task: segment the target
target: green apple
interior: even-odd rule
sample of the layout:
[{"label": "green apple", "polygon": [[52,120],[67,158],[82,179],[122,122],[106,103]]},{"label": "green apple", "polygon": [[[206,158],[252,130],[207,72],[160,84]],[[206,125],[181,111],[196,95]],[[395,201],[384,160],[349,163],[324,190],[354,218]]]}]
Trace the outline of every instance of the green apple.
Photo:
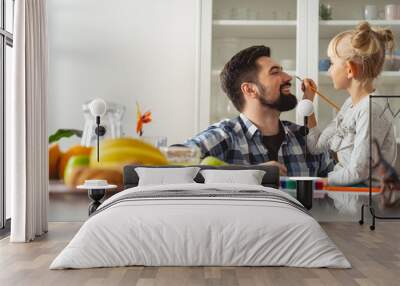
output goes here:
[{"label": "green apple", "polygon": [[211,156],[207,156],[202,160],[200,164],[203,165],[218,166],[227,165],[227,163],[223,161],[218,158]]},{"label": "green apple", "polygon": [[90,156],[88,155],[74,155],[76,156],[72,156],[69,158],[65,168],[64,175],[64,181],[67,185],[68,181],[69,181],[74,169],[78,167],[89,166]]}]

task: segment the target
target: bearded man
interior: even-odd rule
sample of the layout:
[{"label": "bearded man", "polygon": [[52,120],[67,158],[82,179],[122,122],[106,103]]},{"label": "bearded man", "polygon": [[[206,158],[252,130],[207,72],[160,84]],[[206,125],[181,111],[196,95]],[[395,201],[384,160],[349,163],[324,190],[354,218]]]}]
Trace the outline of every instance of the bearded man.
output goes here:
[{"label": "bearded man", "polygon": [[[280,113],[296,108],[297,98],[290,91],[292,77],[283,71],[282,67],[270,57],[270,48],[263,46],[252,46],[241,51],[232,57],[224,67],[220,75],[222,88],[240,114],[237,118],[221,121],[212,125],[208,129],[183,143],[187,146],[195,145],[200,148],[202,157],[213,156],[231,164],[248,165],[262,164],[279,166],[281,176],[312,176],[325,177],[333,169],[334,163],[330,158],[328,152],[315,155],[308,154],[306,161],[305,152],[304,127],[288,121],[280,120]],[[315,84],[307,78],[303,84],[305,96],[313,92],[311,87]]]}]

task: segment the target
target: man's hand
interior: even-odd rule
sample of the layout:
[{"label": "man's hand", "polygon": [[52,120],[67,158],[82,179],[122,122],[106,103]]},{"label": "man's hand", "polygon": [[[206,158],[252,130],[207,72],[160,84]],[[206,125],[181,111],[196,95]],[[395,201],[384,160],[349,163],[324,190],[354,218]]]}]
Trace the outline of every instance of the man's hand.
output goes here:
[{"label": "man's hand", "polygon": [[315,83],[312,79],[305,78],[302,83],[302,87],[301,88],[304,93],[303,98],[304,99],[308,99],[312,101],[313,102],[315,96],[315,92],[317,89],[317,87]]},{"label": "man's hand", "polygon": [[280,176],[287,176],[287,168],[282,163],[275,161],[267,161],[269,162],[262,163],[259,165],[272,166],[277,166],[279,169]]}]

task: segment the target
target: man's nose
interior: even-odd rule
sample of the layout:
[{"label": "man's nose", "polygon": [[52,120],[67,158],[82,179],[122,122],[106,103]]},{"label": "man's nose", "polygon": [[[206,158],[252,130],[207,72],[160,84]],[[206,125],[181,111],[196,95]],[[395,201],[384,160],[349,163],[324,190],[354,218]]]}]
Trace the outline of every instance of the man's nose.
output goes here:
[{"label": "man's nose", "polygon": [[283,76],[282,78],[284,82],[288,82],[292,81],[293,77],[288,74],[285,72],[283,72]]}]

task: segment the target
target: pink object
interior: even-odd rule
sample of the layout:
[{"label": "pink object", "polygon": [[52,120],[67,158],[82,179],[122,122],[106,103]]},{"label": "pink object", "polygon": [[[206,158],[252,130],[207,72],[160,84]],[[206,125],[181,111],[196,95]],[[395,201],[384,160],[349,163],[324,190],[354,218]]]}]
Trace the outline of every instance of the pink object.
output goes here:
[{"label": "pink object", "polygon": [[399,19],[398,8],[399,6],[394,4],[390,4],[385,6],[385,16],[386,20],[394,20]]},{"label": "pink object", "polygon": [[397,5],[397,15],[396,19],[400,19],[400,5]]}]

